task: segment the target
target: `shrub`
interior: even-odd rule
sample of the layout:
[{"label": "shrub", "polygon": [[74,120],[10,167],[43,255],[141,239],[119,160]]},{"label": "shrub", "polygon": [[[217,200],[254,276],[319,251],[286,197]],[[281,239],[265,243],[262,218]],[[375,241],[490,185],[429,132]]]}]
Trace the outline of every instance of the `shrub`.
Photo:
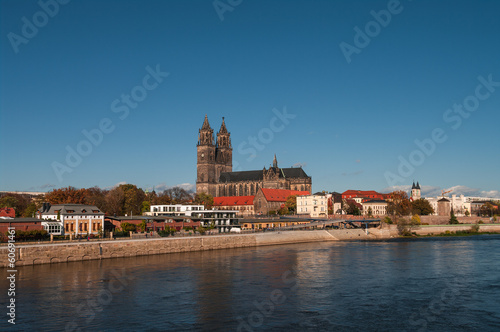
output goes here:
[{"label": "shrub", "polygon": [[420,225],[421,223],[421,219],[419,215],[417,214],[416,214],[412,216],[411,220],[411,224],[414,225]]},{"label": "shrub", "polygon": [[119,231],[115,230],[113,233],[113,237],[127,237],[129,236],[129,232],[127,231]]},{"label": "shrub", "polygon": [[121,225],[122,230],[126,232],[131,232],[129,231],[135,232],[136,230],[136,226],[137,225],[126,222],[123,222]]},{"label": "shrub", "polygon": [[393,224],[393,222],[391,218],[387,216],[382,220],[382,221],[388,224]]},{"label": "shrub", "polygon": [[471,226],[470,231],[470,232],[474,233],[478,233],[480,228],[479,224],[477,222],[475,225]]}]

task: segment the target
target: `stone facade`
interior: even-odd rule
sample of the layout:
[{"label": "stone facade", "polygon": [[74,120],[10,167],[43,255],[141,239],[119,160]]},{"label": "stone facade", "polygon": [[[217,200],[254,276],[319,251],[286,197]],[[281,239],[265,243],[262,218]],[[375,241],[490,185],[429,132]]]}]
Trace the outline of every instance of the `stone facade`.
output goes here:
[{"label": "stone facade", "polygon": [[265,188],[295,190],[307,191],[311,192],[312,186],[312,179],[300,168],[279,168],[276,156],[274,156],[273,164],[268,169],[264,167],[263,170],[232,172],[232,149],[230,135],[225,124],[224,117],[215,141],[214,139],[214,132],[209,123],[206,115],[202,127],[199,131],[197,147],[197,172],[196,189],[197,193],[207,193],[215,197],[228,196],[251,196],[256,194],[260,188]]}]

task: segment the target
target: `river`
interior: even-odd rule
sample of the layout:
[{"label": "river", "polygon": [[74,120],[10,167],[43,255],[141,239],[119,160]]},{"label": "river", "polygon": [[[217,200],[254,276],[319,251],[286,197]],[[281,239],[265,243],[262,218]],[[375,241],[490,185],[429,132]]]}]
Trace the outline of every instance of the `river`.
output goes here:
[{"label": "river", "polygon": [[[8,327],[24,331],[262,331],[442,331],[457,330],[500,331],[500,234],[467,237],[400,239],[388,241],[344,242],[327,242],[183,253],[23,267],[18,268],[16,284],[16,325]],[[5,279],[0,283],[2,292],[8,287]],[[0,327],[10,326],[5,315]],[[7,296],[1,296],[2,308],[7,304]]]}]

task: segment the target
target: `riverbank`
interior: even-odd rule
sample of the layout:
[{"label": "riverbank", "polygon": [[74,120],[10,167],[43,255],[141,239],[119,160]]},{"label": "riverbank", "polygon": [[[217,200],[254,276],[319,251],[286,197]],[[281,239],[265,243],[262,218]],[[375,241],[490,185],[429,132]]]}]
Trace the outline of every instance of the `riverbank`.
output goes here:
[{"label": "riverbank", "polygon": [[[382,228],[358,229],[341,229],[290,231],[279,231],[245,234],[232,234],[212,236],[196,236],[180,238],[170,237],[166,238],[132,239],[100,241],[30,245],[16,244],[15,257],[15,266],[21,266],[43,264],[62,263],[75,261],[98,260],[112,258],[129,257],[184,252],[225,249],[261,246],[299,243],[333,241],[372,240],[383,240],[398,237],[396,225],[387,225]],[[452,225],[440,226],[421,226],[411,231],[419,235],[430,235],[444,233],[448,231],[457,231],[470,230],[472,225]],[[0,252],[0,266],[9,267],[9,247],[1,247]],[[479,231],[500,233],[500,225],[481,225]]]}]

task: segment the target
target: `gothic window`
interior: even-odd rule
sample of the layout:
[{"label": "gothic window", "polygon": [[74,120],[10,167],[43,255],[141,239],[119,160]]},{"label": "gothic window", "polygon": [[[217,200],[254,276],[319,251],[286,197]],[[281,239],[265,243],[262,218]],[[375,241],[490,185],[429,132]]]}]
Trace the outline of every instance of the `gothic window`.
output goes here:
[{"label": "gothic window", "polygon": [[243,187],[240,183],[239,188],[238,196],[241,196],[243,191]]},{"label": "gothic window", "polygon": [[302,185],[301,188],[302,191],[304,191],[304,185]]}]

